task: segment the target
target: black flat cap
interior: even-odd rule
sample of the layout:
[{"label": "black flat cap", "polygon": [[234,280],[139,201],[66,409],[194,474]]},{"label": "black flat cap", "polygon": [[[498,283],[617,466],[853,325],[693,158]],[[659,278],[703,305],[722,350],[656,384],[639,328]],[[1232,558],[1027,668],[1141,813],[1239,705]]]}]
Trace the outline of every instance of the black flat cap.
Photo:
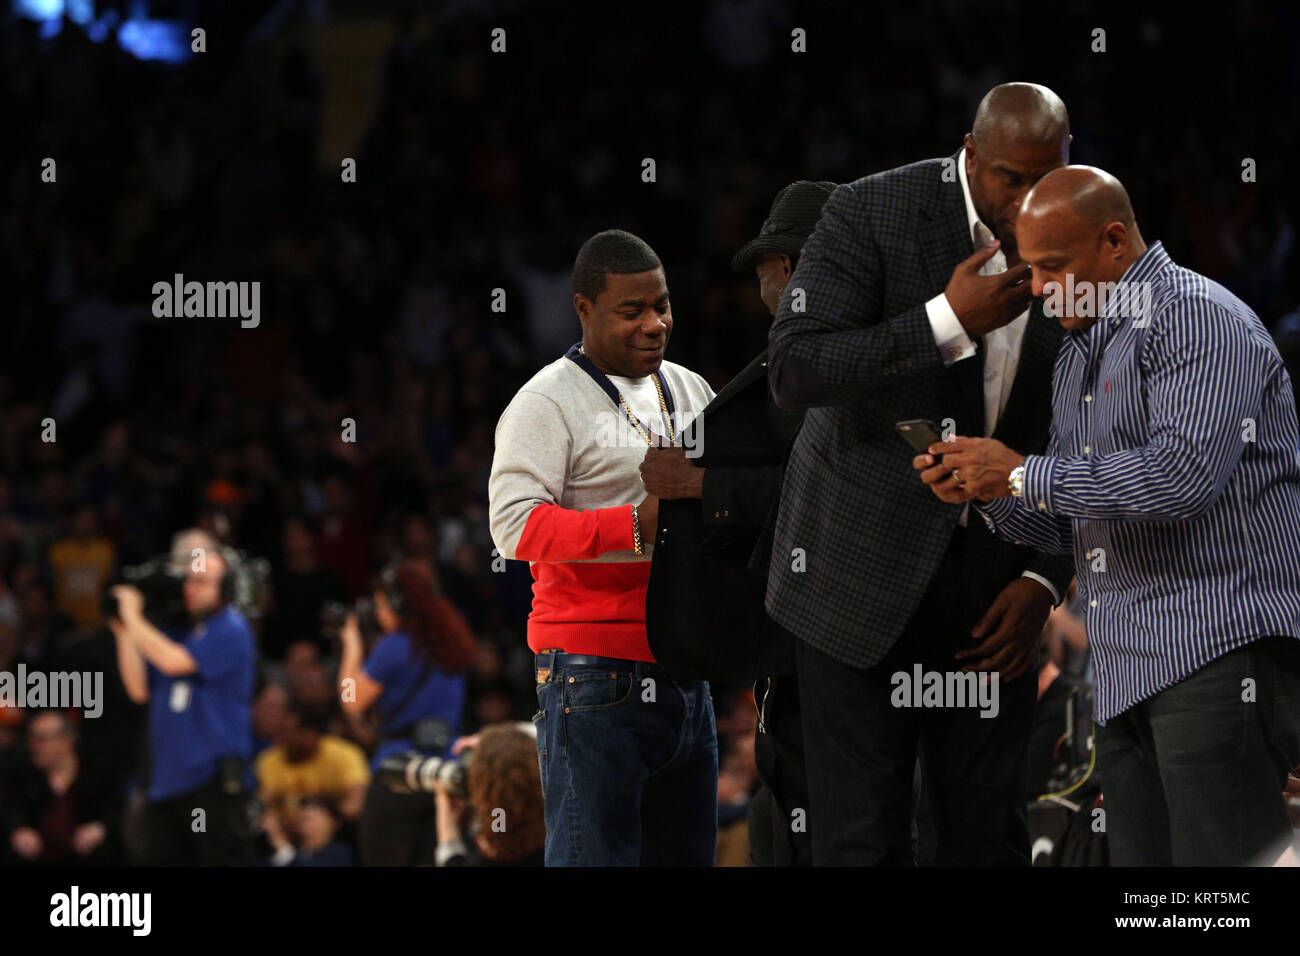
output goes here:
[{"label": "black flat cap", "polygon": [[797,181],[786,186],[778,193],[758,236],[741,248],[733,257],[732,266],[738,272],[752,271],[758,258],[766,253],[784,253],[792,257],[797,255],[818,221],[823,205],[837,184],[832,182]]}]

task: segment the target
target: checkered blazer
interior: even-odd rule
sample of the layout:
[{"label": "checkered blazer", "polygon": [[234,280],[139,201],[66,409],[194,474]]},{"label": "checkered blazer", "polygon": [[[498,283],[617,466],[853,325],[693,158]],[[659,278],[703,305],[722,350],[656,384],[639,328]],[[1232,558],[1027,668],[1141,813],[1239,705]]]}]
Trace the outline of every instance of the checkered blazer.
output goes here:
[{"label": "checkered blazer", "polygon": [[[785,474],[775,523],[766,602],[769,614],[803,640],[849,666],[869,667],[883,658],[915,613],[956,528],[964,506],[941,503],[911,468],[913,453],[894,428],[906,419],[955,420],[958,435],[984,435],[983,351],[945,368],[923,304],[944,290],[954,267],[973,252],[961,187],[955,175],[945,182],[945,160],[931,159],[859,179],[834,190],[800,256],[770,332],[769,380],[779,406],[808,408]],[[1024,455],[1043,451],[1051,418],[1051,375],[1063,331],[1034,300],[1013,386],[994,436]],[[1002,588],[1028,568],[1045,577],[1064,595],[1073,570],[1070,556],[1046,555],[996,539],[973,511],[968,522],[961,579],[951,582],[951,599],[961,603],[963,618],[973,626]],[[802,289],[802,311],[793,310]]]}]

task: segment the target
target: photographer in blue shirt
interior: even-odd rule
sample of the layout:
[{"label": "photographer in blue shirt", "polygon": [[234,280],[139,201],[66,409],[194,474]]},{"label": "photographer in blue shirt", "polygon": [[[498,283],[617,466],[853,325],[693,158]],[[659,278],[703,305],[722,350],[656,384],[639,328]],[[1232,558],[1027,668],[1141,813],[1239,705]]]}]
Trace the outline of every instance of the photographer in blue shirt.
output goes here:
[{"label": "photographer in blue shirt", "polygon": [[[363,643],[357,615],[349,615],[340,633],[342,652],[339,671],[344,712],[358,716],[374,705],[377,712],[379,741],[371,764],[375,772],[386,758],[407,753],[449,758],[451,745],[458,733],[466,695],[466,671],[478,649],[470,628],[454,605],[442,593],[432,567],[427,562],[408,560],[382,574],[374,595],[374,617],[381,634],[362,667]],[[362,865],[432,865],[436,848],[436,805],[432,793],[400,793],[392,791],[377,772],[370,783],[360,827]]]},{"label": "photographer in blue shirt", "polygon": [[227,602],[221,583],[230,570],[215,540],[205,532],[193,529],[175,537],[171,558],[189,567],[183,583],[183,602],[188,622],[162,629],[149,621],[142,591],[130,584],[114,586],[119,616],[108,620],[116,640],[118,665],[126,691],[134,702],[149,704],[150,782],[148,792],[147,861],[154,865],[251,865],[254,861],[246,782],[251,736],[251,702],[256,672],[255,642],[247,620],[237,608]]}]

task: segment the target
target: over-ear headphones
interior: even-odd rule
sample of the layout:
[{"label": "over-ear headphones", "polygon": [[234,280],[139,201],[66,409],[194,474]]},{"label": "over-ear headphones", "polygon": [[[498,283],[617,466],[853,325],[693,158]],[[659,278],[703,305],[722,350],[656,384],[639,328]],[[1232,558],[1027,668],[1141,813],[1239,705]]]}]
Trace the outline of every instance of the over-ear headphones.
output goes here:
[{"label": "over-ear headphones", "polygon": [[392,610],[399,618],[402,616],[405,604],[405,599],[396,581],[397,566],[391,564],[382,570],[379,576],[379,584]]},{"label": "over-ear headphones", "polygon": [[232,548],[223,545],[217,550],[225,565],[221,583],[220,599],[223,605],[236,602],[239,597],[239,577],[242,571],[242,561],[239,553]]},{"label": "over-ear headphones", "polygon": [[[222,560],[224,566],[220,589],[220,600],[223,605],[238,601],[240,594],[239,586],[244,567],[240,553],[226,545],[218,545],[214,551]],[[198,570],[207,565],[194,566],[200,559],[201,547],[196,547],[188,551],[173,552],[167,565],[168,573],[182,578],[191,570]]]}]

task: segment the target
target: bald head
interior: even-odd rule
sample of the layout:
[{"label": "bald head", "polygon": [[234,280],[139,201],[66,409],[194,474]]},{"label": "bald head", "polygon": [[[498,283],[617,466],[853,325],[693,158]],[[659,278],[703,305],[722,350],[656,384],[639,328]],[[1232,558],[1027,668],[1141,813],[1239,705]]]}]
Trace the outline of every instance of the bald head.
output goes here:
[{"label": "bald head", "polygon": [[1069,135],[1069,119],[1065,104],[1055,92],[1040,84],[1014,82],[993,87],[984,97],[978,107],[971,131],[977,143],[990,145],[996,142],[1057,143]]},{"label": "bald head", "polygon": [[[1032,266],[1033,294],[1043,296],[1053,285],[1100,289],[1104,284],[1115,283],[1146,249],[1127,192],[1117,178],[1105,171],[1091,166],[1066,166],[1048,173],[1031,189],[1023,202],[1016,229],[1021,257]],[[1068,330],[1083,329],[1094,321],[1100,309],[1064,312],[1053,306],[1053,311]],[[1101,302],[1100,292],[1093,301]]]},{"label": "bald head", "polygon": [[1046,175],[1031,190],[1022,205],[1021,216],[1038,216],[1061,217],[1061,226],[1071,219],[1077,220],[1079,225],[1089,229],[1100,229],[1112,222],[1119,222],[1130,230],[1135,229],[1135,218],[1127,192],[1120,181],[1110,173],[1095,167],[1079,165],[1060,168]]},{"label": "bald head", "polygon": [[1047,173],[1068,163],[1070,138],[1068,115],[1061,99],[1051,89],[1032,83],[1008,83],[992,88],[980,103],[971,132],[964,139],[967,182],[971,200],[981,221],[1001,242],[1011,267],[1018,256],[1015,223],[1021,202],[1029,189]]}]

